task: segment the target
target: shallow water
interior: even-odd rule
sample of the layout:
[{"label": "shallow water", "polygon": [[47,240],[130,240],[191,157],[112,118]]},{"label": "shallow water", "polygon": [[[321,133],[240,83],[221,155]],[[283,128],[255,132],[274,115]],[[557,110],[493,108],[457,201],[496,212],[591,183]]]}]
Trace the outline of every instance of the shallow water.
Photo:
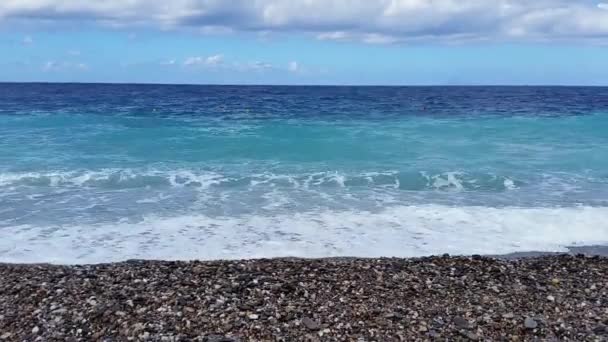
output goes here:
[{"label": "shallow water", "polygon": [[115,261],[131,258],[174,259],[213,259],[285,256],[315,257],[332,256],[416,256],[440,253],[495,254],[534,250],[563,252],[568,245],[606,244],[608,235],[608,88],[528,87],[224,87],[205,86],[1,84],[0,95],[0,261],[81,263]]}]

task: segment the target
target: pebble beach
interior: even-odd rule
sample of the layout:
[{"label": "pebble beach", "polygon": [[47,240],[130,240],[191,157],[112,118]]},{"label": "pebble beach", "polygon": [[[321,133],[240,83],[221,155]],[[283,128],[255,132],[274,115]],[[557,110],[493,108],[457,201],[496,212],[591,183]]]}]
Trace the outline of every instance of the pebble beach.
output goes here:
[{"label": "pebble beach", "polygon": [[130,261],[122,263],[75,266],[2,264],[0,268],[0,340],[5,341],[308,341],[603,341],[608,340],[608,259],[596,256],[551,255],[531,258],[501,259],[478,256],[468,257],[445,256],[416,259],[280,259],[200,262]]}]

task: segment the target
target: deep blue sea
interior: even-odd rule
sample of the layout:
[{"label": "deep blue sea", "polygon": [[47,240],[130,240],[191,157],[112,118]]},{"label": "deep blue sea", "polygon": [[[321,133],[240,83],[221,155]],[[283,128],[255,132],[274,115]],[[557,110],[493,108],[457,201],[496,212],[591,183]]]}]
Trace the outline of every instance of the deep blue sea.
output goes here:
[{"label": "deep blue sea", "polygon": [[0,84],[0,262],[96,263],[131,259],[225,259],[263,257],[394,256],[405,257],[435,254],[491,254],[533,250],[558,252],[570,245],[608,244],[608,88],[560,87],[323,87],[47,84]]}]

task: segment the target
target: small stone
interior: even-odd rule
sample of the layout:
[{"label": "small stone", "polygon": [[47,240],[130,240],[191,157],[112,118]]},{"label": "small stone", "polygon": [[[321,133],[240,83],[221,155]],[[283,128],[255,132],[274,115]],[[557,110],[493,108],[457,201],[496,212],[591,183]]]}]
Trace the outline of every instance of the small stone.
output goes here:
[{"label": "small stone", "polygon": [[593,329],[593,332],[597,335],[602,335],[608,333],[608,329],[607,327],[603,325],[599,325]]},{"label": "small stone", "polygon": [[554,302],[555,301],[555,297],[551,295],[549,295],[548,297],[547,295],[547,300],[551,302]]},{"label": "small stone", "polygon": [[40,330],[38,326],[36,326],[32,329],[31,333],[32,331],[32,334],[38,334]]},{"label": "small stone", "polygon": [[60,315],[65,314],[67,311],[67,309],[63,308],[59,308],[61,309],[57,309],[52,312],[53,314]]},{"label": "small stone", "polygon": [[419,330],[420,332],[424,332],[423,333],[428,331],[428,328],[424,325],[420,325]]},{"label": "small stone", "polygon": [[232,338],[220,335],[207,335],[203,340],[203,341],[208,342],[236,342],[236,340]]},{"label": "small stone", "polygon": [[554,285],[558,285],[560,284],[560,280],[556,278],[553,278],[552,280],[552,284]]},{"label": "small stone", "polygon": [[440,317],[435,317],[432,322],[433,326],[442,326],[446,324],[442,318]]},{"label": "small stone", "polygon": [[4,334],[0,335],[0,339],[7,339],[11,337],[12,335],[12,333],[6,332],[7,333],[2,333]]},{"label": "small stone", "polygon": [[308,317],[306,317],[302,319],[302,324],[308,329],[314,331],[319,330],[321,327],[321,325],[317,322]]},{"label": "small stone", "polygon": [[538,326],[538,324],[535,319],[528,317],[527,317],[524,322],[524,325],[526,329],[531,329],[529,330],[536,329]]},{"label": "small stone", "polygon": [[389,319],[398,320],[403,319],[403,315],[402,315],[399,313],[393,312],[395,313],[390,313],[385,315],[385,318]]},{"label": "small stone", "polygon": [[506,319],[512,319],[514,318],[514,314],[512,313],[505,313],[507,314],[503,314],[502,317]]},{"label": "small stone", "polygon": [[259,319],[259,315],[255,314],[250,314],[249,313],[248,318],[252,320],[257,320]]},{"label": "small stone", "polygon": [[136,323],[131,327],[132,331],[132,332],[136,333],[145,329],[145,324],[141,323]]},{"label": "small stone", "polygon": [[461,335],[469,339],[470,340],[474,341],[478,341],[479,340],[479,336],[476,334],[472,332],[468,331],[464,331],[460,333],[462,334]]},{"label": "small stone", "polygon": [[453,322],[456,327],[460,329],[469,329],[470,327],[469,321],[462,317],[458,317],[453,318]]}]

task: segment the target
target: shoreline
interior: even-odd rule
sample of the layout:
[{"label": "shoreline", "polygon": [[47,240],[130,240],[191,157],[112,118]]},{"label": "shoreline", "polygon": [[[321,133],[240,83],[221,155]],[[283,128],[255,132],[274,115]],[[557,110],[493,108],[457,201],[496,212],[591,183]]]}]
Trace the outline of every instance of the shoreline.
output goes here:
[{"label": "shoreline", "polygon": [[487,255],[493,258],[510,260],[530,258],[535,258],[547,256],[572,255],[573,256],[578,255],[593,256],[597,256],[601,257],[608,258],[608,246],[604,245],[584,245],[580,246],[566,246],[567,252],[552,252],[532,251],[516,252],[504,254],[496,255]]},{"label": "shoreline", "polygon": [[[443,256],[438,254],[436,255],[430,255],[411,257],[389,256],[367,257],[353,256],[313,257],[281,256],[283,257],[268,257],[217,259],[127,259],[119,261],[115,261],[92,263],[66,263],[44,262],[20,262],[0,261],[0,266],[7,265],[40,266],[53,266],[72,267],[121,264],[135,262],[228,262],[245,261],[268,260],[326,260],[330,261],[337,260],[369,260],[382,259],[413,260]],[[574,256],[581,255],[592,257],[596,256],[604,258],[608,258],[608,245],[583,245],[579,246],[569,246],[563,247],[568,251],[562,252],[540,251],[524,251],[501,254],[481,254],[480,257],[504,260],[515,260],[566,255]],[[443,254],[453,258],[470,257],[477,254]]]},{"label": "shoreline", "polygon": [[441,256],[407,259],[389,258],[266,259],[221,261],[154,261],[132,260],[120,263],[90,265],[0,264],[0,340],[127,340],[172,341],[400,341],[423,340],[505,340],[518,341],[534,339],[586,340],[593,341],[608,338],[608,261],[606,257],[560,254],[529,257],[501,258],[480,256],[464,257]]}]

